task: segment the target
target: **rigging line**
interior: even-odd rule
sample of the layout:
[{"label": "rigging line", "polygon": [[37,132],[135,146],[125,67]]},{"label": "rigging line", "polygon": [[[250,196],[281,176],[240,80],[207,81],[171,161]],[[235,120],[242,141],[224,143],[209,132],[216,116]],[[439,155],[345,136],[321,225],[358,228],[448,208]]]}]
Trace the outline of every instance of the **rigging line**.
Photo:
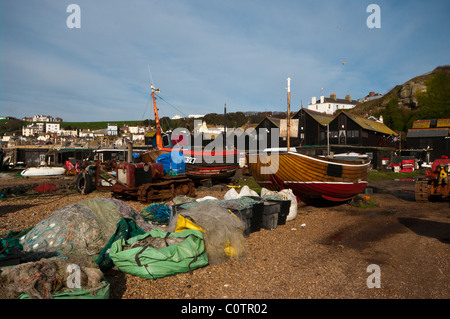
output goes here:
[{"label": "rigging line", "polygon": [[150,95],[145,109],[143,114],[141,120],[143,120],[149,104],[151,100],[151,95]]},{"label": "rigging line", "polygon": [[156,96],[166,103],[173,107],[175,109],[179,112],[183,114],[184,115],[186,116],[184,117],[188,117],[184,112],[180,110],[176,107],[162,98],[162,97],[157,94],[156,95]]},{"label": "rigging line", "polygon": [[153,82],[152,73],[151,73],[149,64],[147,65],[148,67],[148,69],[150,76],[152,86],[154,83]]}]

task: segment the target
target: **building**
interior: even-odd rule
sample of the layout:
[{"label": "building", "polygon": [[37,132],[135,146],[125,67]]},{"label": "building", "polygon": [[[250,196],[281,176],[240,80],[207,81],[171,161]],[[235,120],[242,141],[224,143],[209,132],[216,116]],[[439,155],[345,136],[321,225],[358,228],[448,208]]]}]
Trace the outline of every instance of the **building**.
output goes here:
[{"label": "building", "polygon": [[110,136],[117,136],[118,134],[118,125],[113,123],[108,123],[107,128],[107,135]]},{"label": "building", "polygon": [[419,153],[423,152],[422,156],[415,156],[422,158],[422,160],[429,162],[439,158],[443,155],[450,156],[450,119],[426,119],[414,121],[412,128],[408,130],[407,137],[407,145],[406,149],[409,151],[415,151]]},{"label": "building", "polygon": [[357,100],[362,103],[365,102],[367,102],[373,100],[379,99],[379,98],[383,97],[383,94],[373,92],[372,90],[370,93],[363,98]]},{"label": "building", "polygon": [[342,112],[329,123],[330,137],[330,144],[362,146],[381,147],[397,147],[398,143],[398,134],[381,122],[372,120],[346,112]]},{"label": "building", "polygon": [[[287,147],[287,119],[282,119],[271,117],[266,117],[255,127],[256,133],[258,137],[257,140],[258,149],[282,147],[282,148]],[[290,123],[290,146],[294,147],[300,145],[300,142],[298,132],[299,120],[296,118],[291,118]],[[273,145],[275,142],[274,129],[278,129],[278,145]]]},{"label": "building", "polygon": [[308,109],[311,110],[328,114],[334,114],[338,110],[345,110],[354,108],[360,102],[356,100],[352,100],[350,95],[348,95],[343,99],[338,99],[335,93],[332,93],[328,99],[322,95],[318,101],[315,96],[312,99],[310,104],[308,104]]},{"label": "building", "polygon": [[327,145],[327,139],[326,134],[327,130],[327,126],[335,117],[331,115],[319,112],[304,108],[302,108],[291,118],[298,119],[299,146],[314,145]]},{"label": "building", "polygon": [[60,129],[58,133],[59,136],[68,137],[77,137],[78,135],[78,130],[74,129],[76,130],[70,130]]},{"label": "building", "polygon": [[58,134],[60,130],[60,123],[46,123],[45,126],[45,132],[50,133],[56,133]]},{"label": "building", "polygon": [[33,117],[33,122],[53,122],[53,117],[48,115],[37,115]]}]

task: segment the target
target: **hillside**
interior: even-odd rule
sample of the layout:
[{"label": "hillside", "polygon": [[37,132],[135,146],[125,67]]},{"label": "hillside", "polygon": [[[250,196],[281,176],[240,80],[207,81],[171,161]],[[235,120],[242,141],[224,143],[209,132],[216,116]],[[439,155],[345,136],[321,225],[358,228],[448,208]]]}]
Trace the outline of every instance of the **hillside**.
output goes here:
[{"label": "hillside", "polygon": [[382,115],[386,125],[398,132],[405,132],[412,127],[413,121],[418,119],[443,118],[450,118],[450,65],[438,67],[431,72],[415,77],[407,81],[401,85],[397,85],[380,99],[369,101],[358,105],[350,112],[364,116],[368,116],[372,115],[378,117]]}]

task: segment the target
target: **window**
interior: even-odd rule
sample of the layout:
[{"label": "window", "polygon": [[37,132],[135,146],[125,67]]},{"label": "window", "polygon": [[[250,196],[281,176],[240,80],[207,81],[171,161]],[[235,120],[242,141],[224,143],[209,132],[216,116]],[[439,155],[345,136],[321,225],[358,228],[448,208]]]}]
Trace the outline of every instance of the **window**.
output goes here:
[{"label": "window", "polygon": [[338,131],[331,131],[330,134],[330,138],[338,138]]}]

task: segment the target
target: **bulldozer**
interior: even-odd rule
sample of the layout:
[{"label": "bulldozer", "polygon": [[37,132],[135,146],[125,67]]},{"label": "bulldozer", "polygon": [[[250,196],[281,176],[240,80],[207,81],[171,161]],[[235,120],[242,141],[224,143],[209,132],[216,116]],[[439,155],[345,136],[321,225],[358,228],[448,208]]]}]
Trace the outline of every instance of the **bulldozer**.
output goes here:
[{"label": "bulldozer", "polygon": [[450,159],[446,156],[442,156],[442,159],[436,159],[433,163],[431,169],[425,171],[425,179],[417,180],[415,186],[415,200],[420,202],[429,201],[434,198],[446,199],[450,199],[449,193],[450,193],[449,179],[450,167]]},{"label": "bulldozer", "polygon": [[76,187],[79,193],[83,194],[87,194],[95,190],[110,190],[114,198],[137,200],[143,203],[168,200],[180,195],[185,195],[191,197],[195,195],[195,186],[193,181],[184,174],[170,175],[164,172],[163,164],[157,163],[112,163],[107,163],[107,166],[99,161],[92,165],[88,165],[77,177],[76,182]]}]

